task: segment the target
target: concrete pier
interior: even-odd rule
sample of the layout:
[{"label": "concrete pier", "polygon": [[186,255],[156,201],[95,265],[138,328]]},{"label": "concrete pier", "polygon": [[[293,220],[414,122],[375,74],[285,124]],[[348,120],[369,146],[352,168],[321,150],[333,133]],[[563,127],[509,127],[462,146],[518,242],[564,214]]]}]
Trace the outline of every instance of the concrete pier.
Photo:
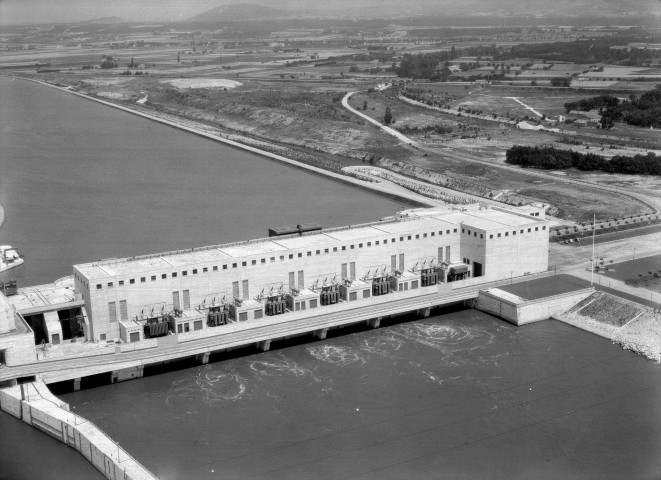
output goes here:
[{"label": "concrete pier", "polygon": [[322,329],[314,332],[313,333],[314,337],[320,340],[325,340],[327,336],[328,329]]},{"label": "concrete pier", "polygon": [[144,375],[144,365],[138,365],[138,366],[112,371],[112,383],[117,383],[138,378],[142,378]]},{"label": "concrete pier", "polygon": [[268,352],[270,349],[271,340],[266,340],[264,341],[258,342],[257,345],[258,349],[262,351],[263,352]]},{"label": "concrete pier", "polygon": [[208,364],[210,356],[210,352],[206,352],[201,354],[196,355],[196,360],[203,365],[204,365]]},{"label": "concrete pier", "polygon": [[380,324],[383,317],[379,317],[372,319],[368,320],[367,325],[374,329],[381,327],[380,326]]}]

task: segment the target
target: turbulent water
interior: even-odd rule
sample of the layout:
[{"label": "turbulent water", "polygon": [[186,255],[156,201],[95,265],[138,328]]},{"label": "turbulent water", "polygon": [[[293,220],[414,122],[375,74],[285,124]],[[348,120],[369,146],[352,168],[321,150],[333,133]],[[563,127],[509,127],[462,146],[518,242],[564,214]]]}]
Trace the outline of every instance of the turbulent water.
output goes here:
[{"label": "turbulent water", "polygon": [[492,478],[515,479],[544,478],[658,478],[660,473],[661,371],[656,364],[613,346],[606,340],[552,320],[518,328],[474,310],[448,310],[431,317],[309,343],[286,345],[274,343],[270,352],[227,358],[213,363],[62,396],[81,414],[94,420],[162,479],[310,479]]}]

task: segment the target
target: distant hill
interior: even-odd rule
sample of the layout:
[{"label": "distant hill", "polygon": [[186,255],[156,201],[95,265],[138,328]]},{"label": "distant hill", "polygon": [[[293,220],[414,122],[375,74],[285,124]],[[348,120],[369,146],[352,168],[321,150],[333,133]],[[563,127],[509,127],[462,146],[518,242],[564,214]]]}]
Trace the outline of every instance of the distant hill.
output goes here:
[{"label": "distant hill", "polygon": [[99,24],[108,25],[126,23],[132,23],[132,22],[124,18],[117,16],[107,16],[105,17],[97,18],[81,22],[79,23],[88,24]]},{"label": "distant hill", "polygon": [[231,4],[229,5],[219,6],[190,18],[185,22],[196,23],[211,23],[223,21],[236,21],[267,20],[291,17],[290,11],[280,9],[257,4]]}]

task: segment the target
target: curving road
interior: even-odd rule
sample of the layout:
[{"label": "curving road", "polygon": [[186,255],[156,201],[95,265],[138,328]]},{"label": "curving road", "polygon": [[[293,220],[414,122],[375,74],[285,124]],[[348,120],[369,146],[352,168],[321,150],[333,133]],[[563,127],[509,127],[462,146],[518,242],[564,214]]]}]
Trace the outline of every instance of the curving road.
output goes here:
[{"label": "curving road", "polygon": [[[526,174],[547,180],[580,186],[587,186],[604,191],[616,193],[622,195],[627,196],[648,206],[655,214],[660,211],[656,208],[657,198],[633,192],[624,192],[618,188],[577,179],[565,178],[538,171],[527,169]],[[349,98],[357,92],[355,91],[346,94],[342,100],[343,106],[349,111],[357,115],[375,125],[379,126],[383,131],[404,143],[422,151],[438,155],[447,155],[447,152],[423,145],[389,127],[382,124],[376,120],[350,106],[348,102]],[[487,160],[483,160],[464,154],[453,153],[453,158],[473,162],[480,163],[493,168],[497,168],[515,172],[522,173],[522,168],[495,163]]]}]

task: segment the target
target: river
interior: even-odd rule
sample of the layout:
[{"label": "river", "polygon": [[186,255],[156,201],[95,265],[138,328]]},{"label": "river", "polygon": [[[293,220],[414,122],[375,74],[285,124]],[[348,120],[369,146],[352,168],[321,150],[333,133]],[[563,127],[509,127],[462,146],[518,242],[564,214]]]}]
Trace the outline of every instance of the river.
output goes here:
[{"label": "river", "polygon": [[[212,357],[212,363],[60,396],[78,412],[95,422],[162,479],[261,478],[267,479],[536,478],[659,478],[661,474],[661,370],[654,364],[603,339],[553,320],[518,328],[475,310],[445,309],[425,318],[330,338],[326,341],[274,343],[270,352]],[[362,222],[393,213],[401,205],[376,196],[39,85],[0,78],[0,132],[2,143],[0,198],[7,220],[0,230],[0,242],[16,245],[26,256],[26,265],[10,273],[23,284],[44,283],[71,273],[71,264],[103,257],[132,255],[263,236],[269,226],[314,221],[330,226]],[[5,415],[0,413],[0,479],[65,478],[95,478],[93,470],[80,455]]]}]

